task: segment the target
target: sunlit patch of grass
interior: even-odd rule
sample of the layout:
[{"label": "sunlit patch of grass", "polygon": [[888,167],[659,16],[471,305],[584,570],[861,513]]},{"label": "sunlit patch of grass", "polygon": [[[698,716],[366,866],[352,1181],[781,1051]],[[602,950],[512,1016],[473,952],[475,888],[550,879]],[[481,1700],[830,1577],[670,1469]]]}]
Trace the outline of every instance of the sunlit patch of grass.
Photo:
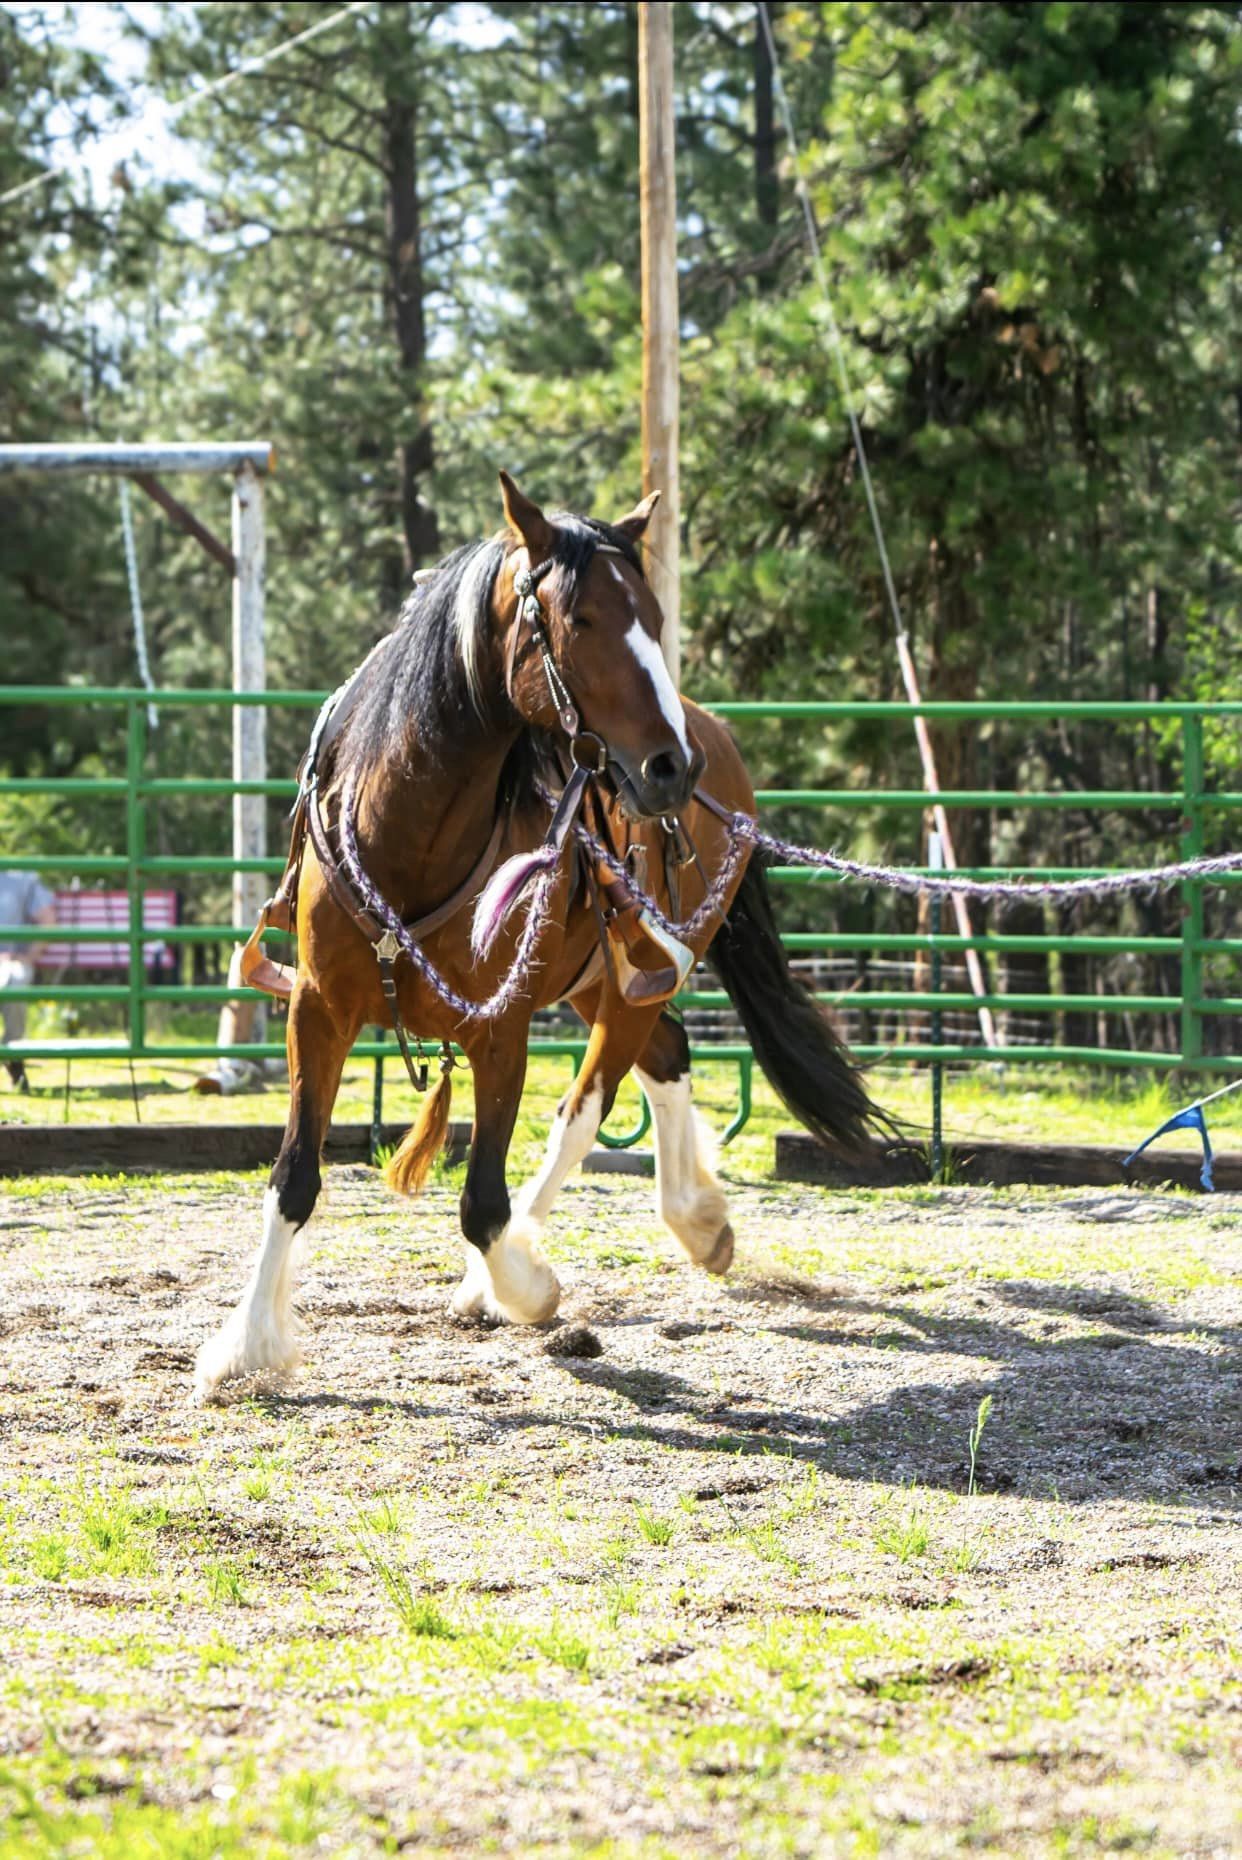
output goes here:
[{"label": "sunlit patch of grass", "polygon": [[366,1529],[378,1535],[394,1536],[400,1534],[402,1527],[401,1515],[396,1498],[391,1494],[381,1494],[373,1504],[360,1512],[361,1522]]},{"label": "sunlit patch of grass", "polygon": [[198,1669],[200,1677],[206,1676],[210,1672],[235,1666],[239,1663],[241,1656],[237,1648],[217,1635],[199,1650]]},{"label": "sunlit patch of grass", "polygon": [[204,1575],[210,1601],[216,1606],[244,1607],[248,1601],[245,1583],[245,1574],[241,1565],[235,1561],[227,1559],[211,1559],[204,1565]]},{"label": "sunlit patch of grass", "polygon": [[636,1519],[641,1536],[651,1545],[662,1547],[671,1543],[674,1535],[674,1525],[672,1520],[666,1517],[656,1515],[643,1504],[636,1502],[635,1507]]},{"label": "sunlit patch of grass", "polygon": [[79,1532],[85,1548],[87,1565],[92,1572],[116,1576],[147,1576],[155,1565],[150,1529],[146,1524],[127,1487],[87,1489],[81,1486],[74,1499]]},{"label": "sunlit patch of grass", "polygon": [[614,1574],[603,1581],[602,1590],[605,1618],[610,1629],[615,1631],[625,1616],[636,1615],[641,1608],[642,1594],[641,1585],[624,1581]]},{"label": "sunlit patch of grass", "polygon": [[379,1582],[402,1626],[413,1636],[430,1639],[455,1639],[459,1630],[431,1596],[416,1589],[408,1567],[393,1556],[386,1555],[363,1529],[355,1533],[355,1541],[373,1574]]},{"label": "sunlit patch of grass", "polygon": [[913,1499],[904,1515],[895,1520],[885,1520],[874,1533],[874,1543],[879,1550],[904,1564],[912,1562],[928,1554],[932,1540],[931,1527],[923,1510]]},{"label": "sunlit patch of grass", "polygon": [[35,1575],[44,1581],[61,1582],[68,1572],[71,1561],[70,1545],[62,1534],[54,1533],[36,1538],[31,1545],[29,1554],[31,1567]]},{"label": "sunlit patch of grass", "polygon": [[588,1642],[555,1619],[550,1628],[533,1636],[533,1643],[544,1657],[570,1671],[585,1672],[590,1664],[592,1650]]}]

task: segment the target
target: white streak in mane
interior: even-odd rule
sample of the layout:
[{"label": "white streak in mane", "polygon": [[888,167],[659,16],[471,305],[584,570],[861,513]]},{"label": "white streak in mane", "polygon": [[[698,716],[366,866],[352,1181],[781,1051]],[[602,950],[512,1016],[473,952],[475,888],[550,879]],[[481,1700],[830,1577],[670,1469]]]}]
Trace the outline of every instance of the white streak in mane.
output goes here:
[{"label": "white streak in mane", "polygon": [[485,705],[479,666],[480,648],[486,636],[491,578],[495,560],[486,544],[480,546],[467,564],[458,585],[453,612],[453,624],[457,638],[459,654],[471,700],[481,714]]}]

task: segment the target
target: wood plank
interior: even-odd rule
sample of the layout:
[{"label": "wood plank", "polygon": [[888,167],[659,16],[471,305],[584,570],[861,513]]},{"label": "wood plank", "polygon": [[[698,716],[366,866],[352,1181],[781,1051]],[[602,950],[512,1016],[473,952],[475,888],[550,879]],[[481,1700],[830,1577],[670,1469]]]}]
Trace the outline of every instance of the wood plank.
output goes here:
[{"label": "wood plank", "polygon": [[206,553],[224,567],[230,576],[237,576],[237,562],[232,550],[225,544],[179,500],[173,496],[156,476],[149,472],[137,472],[133,480],[169,517],[175,525],[199,543]]},{"label": "wood plank", "polygon": [[644,552],[647,577],[665,618],[661,646],[675,684],[679,682],[680,528],[679,451],[679,290],[677,262],[673,8],[669,0],[641,0],[639,8],[640,217],[643,356],[642,438],[644,496],[657,489],[662,495],[646,533]]},{"label": "wood plank", "polygon": [[[45,1125],[0,1124],[0,1178],[29,1174],[188,1173],[269,1168],[277,1156],[284,1133],[284,1124],[232,1125],[145,1124],[139,1125],[53,1124]],[[361,1122],[331,1126],[324,1149],[326,1163],[368,1162],[370,1152],[370,1126]],[[451,1124],[446,1152],[450,1162],[462,1161],[469,1143],[470,1125]],[[381,1145],[394,1147],[406,1133],[408,1123],[382,1125]]]},{"label": "wood plank", "polygon": [[[954,1184],[1111,1187],[1168,1185],[1200,1189],[1201,1153],[1175,1150],[1147,1152],[1127,1171],[1123,1169],[1121,1148],[1056,1144],[1011,1144],[985,1141],[953,1146],[949,1149],[951,1179]],[[879,1146],[859,1163],[848,1163],[830,1154],[803,1132],[782,1132],[777,1134],[775,1173],[779,1179],[839,1187],[886,1187],[926,1183],[929,1179],[927,1160],[919,1151]],[[1213,1173],[1218,1191],[1242,1191],[1242,1154],[1217,1154]]]}]

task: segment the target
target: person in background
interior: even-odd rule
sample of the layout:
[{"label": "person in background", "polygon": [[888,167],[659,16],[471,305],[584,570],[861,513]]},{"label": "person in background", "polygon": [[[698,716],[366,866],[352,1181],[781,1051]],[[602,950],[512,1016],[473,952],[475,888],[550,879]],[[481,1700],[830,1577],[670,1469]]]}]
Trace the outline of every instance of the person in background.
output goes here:
[{"label": "person in background", "polygon": [[[26,1002],[5,999],[7,989],[30,986],[41,950],[35,943],[5,941],[5,930],[10,927],[49,926],[56,922],[53,895],[33,872],[0,871],[0,1013],[3,1023],[4,1045],[11,1045],[24,1039],[26,1023]],[[30,1090],[24,1062],[19,1058],[6,1061],[9,1079],[17,1090],[24,1092]]]}]

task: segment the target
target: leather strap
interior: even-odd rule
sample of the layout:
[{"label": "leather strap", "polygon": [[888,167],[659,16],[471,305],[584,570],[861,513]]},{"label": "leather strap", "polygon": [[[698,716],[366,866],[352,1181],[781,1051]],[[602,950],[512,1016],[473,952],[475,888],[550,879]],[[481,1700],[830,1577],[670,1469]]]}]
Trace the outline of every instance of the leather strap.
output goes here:
[{"label": "leather strap", "polygon": [[[336,902],[373,944],[380,942],[385,933],[384,927],[358,898],[348,877],[333,853],[319,808],[317,787],[313,784],[308,792],[307,823],[312,844],[330,892]],[[494,867],[505,829],[505,816],[498,813],[485,849],[468,875],[449,897],[431,911],[416,918],[402,920],[411,935],[416,938],[429,935],[451,919],[470,901]]]}]

